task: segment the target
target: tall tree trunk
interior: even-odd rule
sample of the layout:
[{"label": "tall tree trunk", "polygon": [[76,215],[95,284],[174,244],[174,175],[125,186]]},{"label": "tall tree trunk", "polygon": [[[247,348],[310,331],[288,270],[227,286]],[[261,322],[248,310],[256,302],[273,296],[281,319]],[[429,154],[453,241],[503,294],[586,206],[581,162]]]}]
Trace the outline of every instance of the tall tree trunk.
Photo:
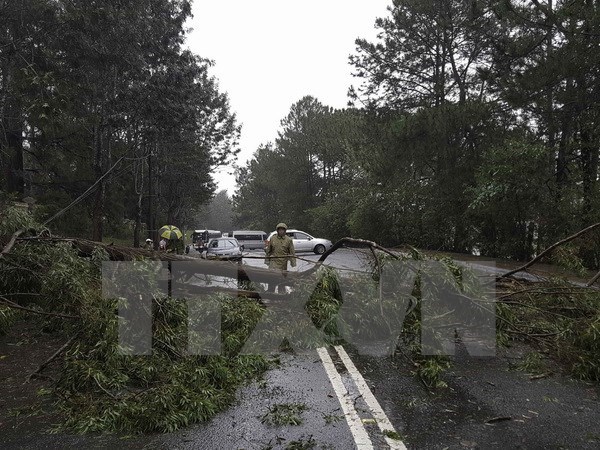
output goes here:
[{"label": "tall tree trunk", "polygon": [[[556,156],[556,179],[557,191],[556,200],[560,201],[562,197],[562,192],[568,180],[568,169],[567,165],[569,148],[572,138],[572,126],[573,116],[577,109],[578,108],[569,108],[569,110],[564,110],[560,121],[562,121],[560,139]],[[576,92],[573,92],[573,81],[570,77],[567,81],[566,91],[572,93],[574,97]]]},{"label": "tall tree trunk", "polygon": [[[588,110],[581,115],[580,121],[581,125],[580,135],[581,147],[583,202],[582,221],[584,226],[598,218],[593,216],[593,200],[597,193],[596,188],[597,184],[598,170],[599,148],[597,128],[598,113],[592,108],[588,109],[590,98],[594,96],[589,93],[594,89],[589,89],[586,77],[580,75],[578,78],[578,98],[581,104],[581,111]],[[591,38],[593,31],[590,22],[593,17],[597,17],[598,13],[595,8],[593,0],[585,0],[585,7],[587,19],[584,26],[585,33],[581,36],[585,53],[598,54],[594,49],[596,47],[595,42]],[[593,60],[593,56],[589,57]]]},{"label": "tall tree trunk", "polygon": [[3,187],[8,192],[24,193],[23,160],[22,134],[23,130],[23,123],[21,106],[17,100],[12,101],[9,92],[11,88],[12,75],[9,67],[4,66],[2,72],[2,79],[0,101],[0,121],[2,129],[0,136],[0,161],[3,169],[5,182]]},{"label": "tall tree trunk", "polygon": [[20,119],[20,111],[13,109],[8,115],[15,115],[15,118],[9,117],[5,119],[3,125],[5,137],[3,138],[5,145],[0,146],[1,152],[6,154],[5,166],[6,186],[7,191],[22,194],[24,193],[23,160],[22,133],[22,128],[23,124]]},{"label": "tall tree trunk", "polygon": [[133,245],[135,248],[140,247],[140,238],[142,218],[142,209],[144,193],[144,160],[139,159],[135,166],[134,173],[134,186],[137,197],[137,200],[135,214],[135,221],[133,241]]},{"label": "tall tree trunk", "polygon": [[148,203],[147,226],[148,237],[153,240],[156,249],[158,239],[158,234],[156,229],[155,210],[154,176],[154,158],[156,142],[154,141],[150,143],[147,159],[148,167]]},{"label": "tall tree trunk", "polygon": [[596,189],[598,173],[598,152],[599,152],[597,140],[593,139],[592,134],[586,122],[583,126],[581,133],[582,184],[583,192],[582,217],[584,224],[589,223],[592,218],[593,200],[596,193]]},{"label": "tall tree trunk", "polygon": [[[103,230],[105,194],[105,184],[103,179],[96,187],[94,202],[92,225],[92,239],[95,241],[102,242],[104,228]],[[98,180],[104,173],[103,139],[101,127],[102,119],[96,121],[94,128],[94,171],[95,179]]]}]

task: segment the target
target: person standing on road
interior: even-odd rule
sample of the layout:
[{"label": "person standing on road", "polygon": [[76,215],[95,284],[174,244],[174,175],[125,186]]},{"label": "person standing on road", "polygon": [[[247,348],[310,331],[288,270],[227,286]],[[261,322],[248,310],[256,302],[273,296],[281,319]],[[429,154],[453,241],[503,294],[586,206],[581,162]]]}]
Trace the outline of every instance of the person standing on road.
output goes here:
[{"label": "person standing on road", "polygon": [[[286,223],[279,223],[276,228],[277,232],[268,242],[265,248],[267,258],[266,261],[271,269],[282,271],[282,272],[285,277],[288,267],[288,260],[292,267],[296,267],[296,263],[295,252],[292,239],[286,235],[287,227]],[[275,292],[276,283],[269,283],[268,292]]]}]

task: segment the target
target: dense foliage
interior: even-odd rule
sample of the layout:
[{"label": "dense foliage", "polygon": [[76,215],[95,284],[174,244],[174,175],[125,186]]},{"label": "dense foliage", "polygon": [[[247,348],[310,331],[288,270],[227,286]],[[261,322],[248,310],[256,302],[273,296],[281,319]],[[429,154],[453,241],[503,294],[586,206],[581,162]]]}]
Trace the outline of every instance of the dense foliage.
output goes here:
[{"label": "dense foliage", "polygon": [[[307,96],[293,105],[288,116],[282,120],[279,139],[258,149],[250,162],[238,172],[238,188],[234,200],[239,224],[270,230],[278,220],[335,240],[345,235],[371,239],[386,245],[408,244],[423,248],[479,253],[488,256],[526,260],[559,239],[600,220],[598,175],[600,146],[599,110],[600,84],[596,65],[600,57],[596,43],[600,30],[600,7],[596,1],[531,2],[478,0],[395,0],[386,17],[376,20],[379,36],[375,43],[359,39],[351,62],[363,82],[349,91],[355,107],[336,111]],[[600,267],[600,240],[597,233],[573,244],[569,250],[589,268]]]},{"label": "dense foliage", "polygon": [[[102,249],[95,250],[91,258],[84,258],[68,243],[30,243],[17,244],[8,255],[0,261],[0,332],[7,332],[16,319],[15,311],[32,321],[39,321],[39,329],[47,333],[59,333],[72,340],[65,353],[60,355],[59,373],[53,391],[64,414],[64,426],[81,432],[118,430],[153,431],[169,431],[194,423],[207,420],[232,402],[237,387],[249,379],[260,375],[269,365],[264,356],[239,354],[243,345],[264,312],[256,301],[216,296],[209,303],[218,305],[221,312],[222,351],[218,355],[197,356],[187,354],[188,342],[194,339],[193,332],[188,333],[188,303],[182,299],[161,296],[157,289],[152,308],[153,344],[152,355],[134,356],[124,354],[119,343],[118,299],[102,297],[102,262],[109,258]],[[6,208],[0,216],[0,232],[10,234],[24,226],[34,230],[42,229],[27,214],[15,208]],[[138,261],[135,268],[136,274],[151,284],[153,265],[146,261]],[[40,316],[6,306],[7,299],[11,304],[41,312]]]},{"label": "dense foliage", "polygon": [[0,190],[13,195],[18,200],[28,197],[35,198],[40,219],[44,221],[78,198],[79,202],[53,224],[62,233],[101,240],[104,235],[132,238],[138,246],[144,222],[149,235],[164,223],[189,224],[194,211],[210,198],[215,187],[210,173],[217,167],[229,163],[235,155],[239,128],[230,110],[227,96],[219,91],[216,81],[207,73],[212,63],[184,49],[186,34],[184,23],[191,13],[189,0],[138,0],[125,3],[108,0],[97,1],[9,0],[0,2],[2,25],[0,37]]}]

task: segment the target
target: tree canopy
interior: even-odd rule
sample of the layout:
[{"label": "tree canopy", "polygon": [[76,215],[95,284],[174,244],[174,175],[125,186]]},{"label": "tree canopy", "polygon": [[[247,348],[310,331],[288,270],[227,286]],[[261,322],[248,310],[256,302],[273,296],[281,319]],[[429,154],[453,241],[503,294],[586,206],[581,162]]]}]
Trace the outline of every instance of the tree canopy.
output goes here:
[{"label": "tree canopy", "polygon": [[[386,16],[375,21],[379,34],[375,42],[356,39],[356,52],[349,58],[360,84],[350,88],[351,107],[337,111],[308,96],[297,101],[282,122],[278,140],[260,147],[250,162],[238,171],[238,188],[234,200],[239,223],[269,228],[278,221],[335,239],[345,235],[373,239],[385,245],[411,244],[422,248],[477,253],[489,256],[527,259],[548,245],[600,219],[598,173],[600,147],[598,53],[597,38],[600,34],[600,5],[591,0],[534,2],[477,0],[394,0]],[[590,268],[600,266],[600,240],[593,238],[571,248]]]},{"label": "tree canopy", "polygon": [[8,0],[0,5],[3,24],[0,39],[0,117],[3,125],[0,135],[1,190],[18,198],[29,196],[36,199],[42,222],[78,198],[79,203],[56,220],[63,233],[88,236],[101,241],[104,235],[122,235],[125,227],[134,230],[134,242],[138,245],[144,221],[150,237],[163,222],[185,226],[192,216],[189,212],[210,199],[215,188],[211,174],[217,166],[227,165],[235,158],[240,130],[225,94],[219,91],[217,83],[208,73],[212,62],[183,49],[186,36],[184,24],[192,12],[188,0],[136,0],[127,4],[106,0],[96,2],[35,0],[17,1]]}]

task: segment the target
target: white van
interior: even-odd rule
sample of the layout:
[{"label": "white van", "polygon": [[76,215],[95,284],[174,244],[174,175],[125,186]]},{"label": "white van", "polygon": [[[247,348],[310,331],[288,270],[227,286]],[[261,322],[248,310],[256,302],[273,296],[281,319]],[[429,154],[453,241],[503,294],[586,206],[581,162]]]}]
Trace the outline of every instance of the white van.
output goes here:
[{"label": "white van", "polygon": [[244,247],[244,250],[248,250],[263,249],[267,238],[267,233],[263,231],[245,230],[238,230],[232,232],[232,237],[238,240],[240,245]]}]

